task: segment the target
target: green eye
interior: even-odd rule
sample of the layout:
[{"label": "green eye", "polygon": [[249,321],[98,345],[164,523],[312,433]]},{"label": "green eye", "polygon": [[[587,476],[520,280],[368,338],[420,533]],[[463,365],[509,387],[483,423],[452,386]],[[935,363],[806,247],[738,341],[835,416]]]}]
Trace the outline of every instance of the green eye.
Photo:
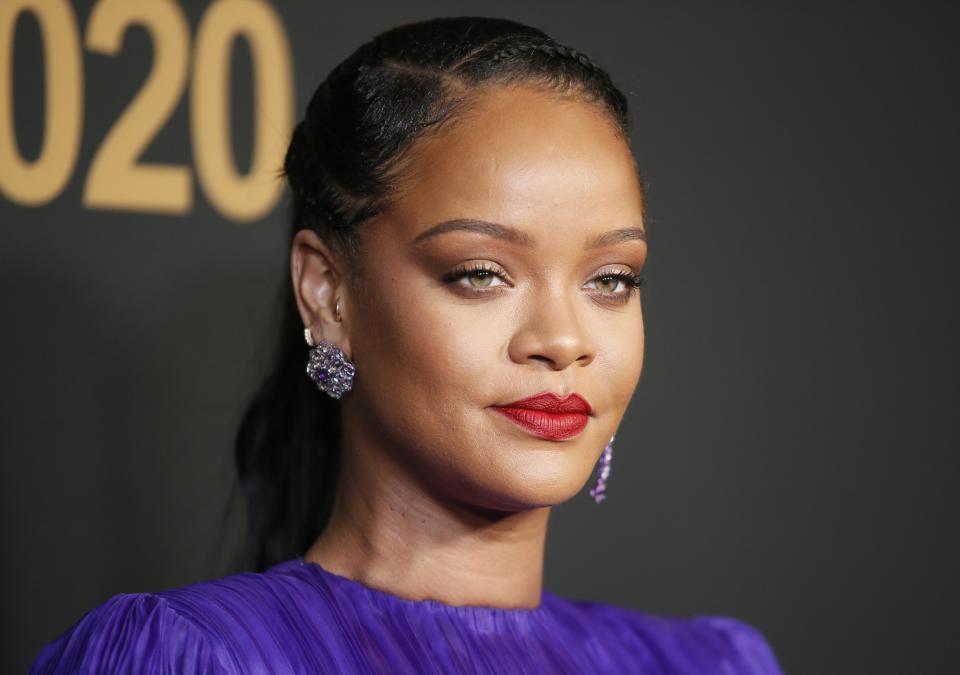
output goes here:
[{"label": "green eye", "polygon": [[607,289],[601,287],[600,290],[606,290],[609,292],[615,292],[622,279],[615,275],[605,275],[597,278],[597,279],[601,284],[605,283],[609,285]]},{"label": "green eye", "polygon": [[[472,281],[470,285],[477,287],[489,287],[494,277],[493,273],[486,270],[474,270],[469,272],[465,276]],[[475,280],[479,280],[478,283],[472,283]]]},{"label": "green eye", "polygon": [[[599,292],[599,297],[606,301],[626,304],[634,294],[639,293],[639,289],[645,284],[646,280],[644,276],[640,274],[634,275],[630,273],[622,272],[620,273],[607,273],[599,275],[592,280]],[[622,283],[624,290],[617,290]]]},{"label": "green eye", "polygon": [[[456,287],[470,289],[490,289],[505,284],[504,273],[485,263],[480,265],[461,266],[444,275],[443,281]],[[494,279],[499,279],[502,283],[494,284]],[[461,283],[462,279],[467,279],[467,283]]]}]

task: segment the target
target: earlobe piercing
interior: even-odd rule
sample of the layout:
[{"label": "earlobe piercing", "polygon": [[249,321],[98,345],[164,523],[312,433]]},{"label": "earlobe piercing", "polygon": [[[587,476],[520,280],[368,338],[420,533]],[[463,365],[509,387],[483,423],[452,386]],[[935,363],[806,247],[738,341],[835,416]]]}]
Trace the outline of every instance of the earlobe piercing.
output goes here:
[{"label": "earlobe piercing", "polygon": [[[306,343],[311,347],[315,347],[317,345],[313,339],[311,329],[308,327],[304,327],[304,335]],[[338,297],[336,302],[335,309],[335,318],[338,323],[342,321],[340,310],[340,298]]]},{"label": "earlobe piercing", "polygon": [[[306,373],[315,383],[320,390],[338,400],[346,393],[351,390],[356,372],[355,364],[346,358],[345,354],[337,345],[322,339],[317,343],[313,338],[310,327],[304,327],[304,341],[311,347],[306,368]],[[335,320],[341,323],[340,300],[338,296],[335,306]]]}]

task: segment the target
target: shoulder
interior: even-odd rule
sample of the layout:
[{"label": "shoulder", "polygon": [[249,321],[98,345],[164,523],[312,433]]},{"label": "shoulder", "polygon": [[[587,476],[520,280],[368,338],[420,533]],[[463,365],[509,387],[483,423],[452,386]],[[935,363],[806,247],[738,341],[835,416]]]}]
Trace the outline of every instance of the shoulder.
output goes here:
[{"label": "shoulder", "polygon": [[712,632],[720,650],[733,666],[732,672],[748,675],[782,675],[782,670],[768,641],[758,628],[747,622],[730,616],[697,616],[688,620],[690,624]]},{"label": "shoulder", "polygon": [[317,620],[328,626],[323,591],[310,586],[310,579],[289,563],[264,572],[244,572],[151,593],[118,594],[87,613],[80,620],[40,652],[30,674],[63,673],[196,673],[289,672],[305,659],[329,657],[326,644],[298,639],[306,624]]},{"label": "shoulder", "polygon": [[149,593],[127,593],[113,596],[81,617],[75,624],[41,650],[30,669],[30,675],[72,673],[133,673],[144,674],[178,672],[235,673],[222,649],[203,628],[179,614],[161,595]]},{"label": "shoulder", "polygon": [[700,615],[685,617],[653,614],[619,606],[587,601],[571,601],[584,617],[583,622],[593,624],[591,631],[601,630],[619,642],[618,647],[632,664],[642,663],[653,672],[661,671],[694,675],[784,675],[772,648],[760,630],[748,622],[728,616]]}]

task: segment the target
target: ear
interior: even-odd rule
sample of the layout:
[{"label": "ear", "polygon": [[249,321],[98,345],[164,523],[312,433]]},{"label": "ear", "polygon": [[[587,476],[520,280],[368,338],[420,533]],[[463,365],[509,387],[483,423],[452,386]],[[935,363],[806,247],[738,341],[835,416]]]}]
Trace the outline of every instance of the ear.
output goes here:
[{"label": "ear", "polygon": [[[345,352],[347,358],[352,358],[348,333],[346,329],[351,301],[344,263],[320,238],[311,228],[303,228],[294,235],[291,250],[291,278],[298,310],[305,327],[310,329],[314,341],[318,343],[321,339],[335,344]],[[340,321],[336,317],[335,310],[338,297],[340,301]]]}]

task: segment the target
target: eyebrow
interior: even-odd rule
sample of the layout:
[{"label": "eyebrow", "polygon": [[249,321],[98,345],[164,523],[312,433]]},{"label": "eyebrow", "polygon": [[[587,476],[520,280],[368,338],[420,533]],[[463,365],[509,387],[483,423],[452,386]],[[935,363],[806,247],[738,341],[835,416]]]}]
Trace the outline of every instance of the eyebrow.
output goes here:
[{"label": "eyebrow", "polygon": [[[454,231],[465,231],[472,232],[495,238],[528,248],[534,246],[534,239],[527,233],[510,226],[474,219],[452,219],[440,223],[419,234],[413,241],[412,245],[418,245],[431,238]],[[584,247],[587,250],[610,246],[622,242],[634,240],[647,241],[645,228],[629,227],[608,231],[600,234],[587,241]]]}]

